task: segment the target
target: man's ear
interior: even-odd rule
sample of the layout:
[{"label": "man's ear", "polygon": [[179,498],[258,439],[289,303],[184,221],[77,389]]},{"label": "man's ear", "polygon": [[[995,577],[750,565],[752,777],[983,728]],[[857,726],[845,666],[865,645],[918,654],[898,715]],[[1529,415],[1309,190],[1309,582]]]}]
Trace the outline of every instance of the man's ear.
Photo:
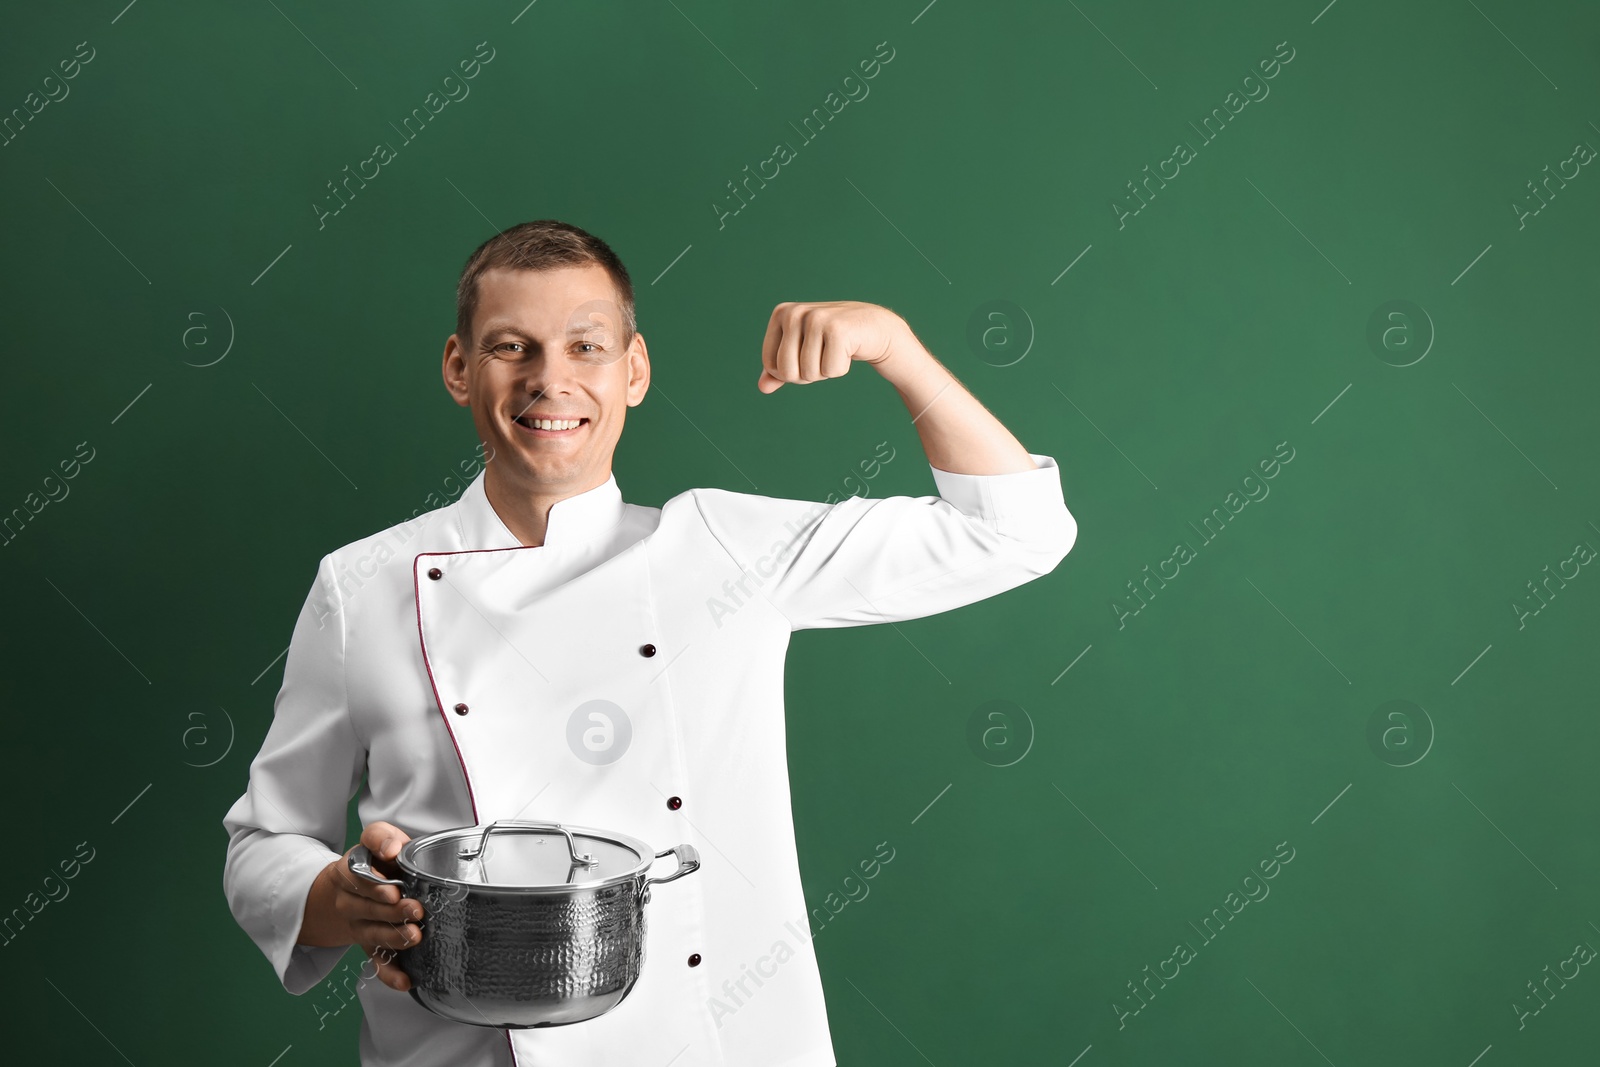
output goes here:
[{"label": "man's ear", "polygon": [[629,407],[636,406],[642,402],[649,388],[651,372],[646,343],[642,334],[636,331],[628,352],[629,376],[627,403]]},{"label": "man's ear", "polygon": [[442,367],[442,375],[447,390],[458,405],[465,407],[469,405],[469,394],[466,376],[465,354],[456,334],[452,334],[447,340],[444,351]]}]

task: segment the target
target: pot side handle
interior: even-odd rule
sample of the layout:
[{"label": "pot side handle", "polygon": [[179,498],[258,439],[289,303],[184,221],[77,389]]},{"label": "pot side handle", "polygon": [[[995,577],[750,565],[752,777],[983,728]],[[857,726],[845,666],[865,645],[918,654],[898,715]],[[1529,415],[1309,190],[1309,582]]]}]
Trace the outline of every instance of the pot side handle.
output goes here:
[{"label": "pot side handle", "polygon": [[678,867],[672,874],[661,878],[648,877],[645,882],[645,887],[655,884],[667,883],[694,872],[700,867],[701,863],[697,849],[688,844],[681,844],[656,854],[656,859],[675,854],[678,861]]},{"label": "pot side handle", "polygon": [[376,884],[394,886],[404,890],[404,881],[384,877],[373,868],[370,850],[362,844],[357,844],[350,851],[347,857],[347,866],[354,875]]}]

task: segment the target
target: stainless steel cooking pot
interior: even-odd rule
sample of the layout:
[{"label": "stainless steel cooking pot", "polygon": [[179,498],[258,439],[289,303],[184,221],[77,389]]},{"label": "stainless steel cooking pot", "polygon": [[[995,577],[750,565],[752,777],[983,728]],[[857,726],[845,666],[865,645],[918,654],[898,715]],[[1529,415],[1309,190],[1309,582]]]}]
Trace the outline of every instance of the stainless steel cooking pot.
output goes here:
[{"label": "stainless steel cooking pot", "polygon": [[[569,1024],[596,1018],[620,1004],[636,983],[644,961],[649,887],[693,873],[701,864],[696,848],[684,843],[658,853],[636,838],[614,832],[547,822],[501,820],[482,826],[446,830],[409,840],[396,857],[400,878],[388,878],[374,869],[370,851],[358,844],[346,860],[351,872],[374,883],[395,886],[423,906],[420,943],[398,952],[396,962],[411,980],[411,996],[429,1010],[457,1022],[502,1028],[527,1028]],[[648,876],[655,859],[675,854],[679,867],[665,878]]]}]

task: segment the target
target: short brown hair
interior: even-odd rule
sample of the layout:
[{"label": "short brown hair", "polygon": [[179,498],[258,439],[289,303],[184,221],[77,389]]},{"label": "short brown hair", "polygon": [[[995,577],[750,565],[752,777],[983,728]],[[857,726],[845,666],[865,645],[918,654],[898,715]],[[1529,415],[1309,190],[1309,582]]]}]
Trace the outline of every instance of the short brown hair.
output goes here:
[{"label": "short brown hair", "polygon": [[557,220],[543,219],[518,224],[503,231],[481,244],[466,261],[458,284],[456,333],[464,343],[469,340],[478,301],[477,282],[483,273],[494,268],[542,270],[593,263],[603,267],[609,275],[616,290],[622,314],[623,349],[630,345],[636,330],[636,320],[633,287],[627,271],[620,259],[604,241],[577,227]]}]

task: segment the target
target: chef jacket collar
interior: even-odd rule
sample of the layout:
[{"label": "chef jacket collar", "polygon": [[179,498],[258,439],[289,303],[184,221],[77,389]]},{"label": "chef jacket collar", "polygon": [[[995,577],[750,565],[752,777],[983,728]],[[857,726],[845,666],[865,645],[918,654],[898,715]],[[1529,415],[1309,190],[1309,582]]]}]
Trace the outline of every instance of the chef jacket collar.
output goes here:
[{"label": "chef jacket collar", "polygon": [[[613,474],[601,485],[558,501],[552,506],[548,517],[544,547],[572,548],[594,543],[617,525],[624,516],[626,506]],[[481,472],[463,492],[456,505],[458,527],[466,550],[523,547],[520,539],[510,531],[487,498],[484,482],[486,470]]]}]

